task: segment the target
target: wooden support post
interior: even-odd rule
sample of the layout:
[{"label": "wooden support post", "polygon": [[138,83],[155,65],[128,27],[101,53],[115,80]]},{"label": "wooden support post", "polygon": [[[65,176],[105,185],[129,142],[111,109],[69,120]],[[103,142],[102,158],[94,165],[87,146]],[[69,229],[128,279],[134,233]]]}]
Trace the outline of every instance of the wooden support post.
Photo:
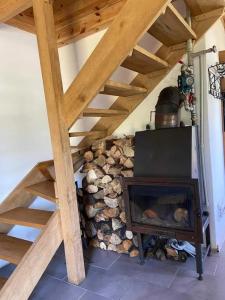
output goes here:
[{"label": "wooden support post", "polygon": [[70,149],[69,138],[62,102],[63,98],[63,91],[58,52],[57,48],[55,27],[54,20],[52,2],[51,0],[33,0],[34,15],[36,27],[40,58],[47,108],[54,158],[59,206],[65,250],[68,276],[69,281],[76,284],[80,284],[85,277],[85,273],[82,246],[80,232],[79,215],[76,194],[76,190],[74,182],[73,165]]}]

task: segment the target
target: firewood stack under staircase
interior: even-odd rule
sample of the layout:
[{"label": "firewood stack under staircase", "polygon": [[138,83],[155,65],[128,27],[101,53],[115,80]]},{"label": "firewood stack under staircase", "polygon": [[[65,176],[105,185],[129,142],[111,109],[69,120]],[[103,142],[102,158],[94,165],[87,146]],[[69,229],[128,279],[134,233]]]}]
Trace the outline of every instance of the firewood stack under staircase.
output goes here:
[{"label": "firewood stack under staircase", "polygon": [[[212,25],[224,15],[224,1],[186,0],[186,4],[192,15],[192,29],[170,0],[151,1],[145,0],[57,0],[53,1],[49,0],[0,0],[0,21],[37,35],[39,52],[51,137],[54,160],[37,164],[22,181],[0,205],[0,258],[17,266],[9,278],[0,278],[0,299],[21,300],[29,297],[62,241],[64,242],[68,276],[69,281],[76,284],[81,283],[85,277],[83,254],[80,233],[79,215],[74,182],[74,174],[82,164],[82,151],[95,140],[109,136],[122,123],[173,68],[185,53],[187,39],[198,41]],[[58,53],[58,48],[106,27],[107,31],[67,91],[63,92]],[[40,229],[41,233],[34,243],[10,236],[9,232],[16,224]],[[119,96],[109,109],[90,108],[89,104],[97,94]],[[99,117],[101,118],[89,132],[71,132],[70,127],[81,118]],[[130,84],[112,81],[110,78],[119,66],[138,73]],[[137,44],[144,34],[150,34],[163,44],[154,55]],[[29,208],[37,196],[55,203],[57,208],[54,212],[50,212]],[[76,151],[71,152],[70,137],[84,137]]]}]

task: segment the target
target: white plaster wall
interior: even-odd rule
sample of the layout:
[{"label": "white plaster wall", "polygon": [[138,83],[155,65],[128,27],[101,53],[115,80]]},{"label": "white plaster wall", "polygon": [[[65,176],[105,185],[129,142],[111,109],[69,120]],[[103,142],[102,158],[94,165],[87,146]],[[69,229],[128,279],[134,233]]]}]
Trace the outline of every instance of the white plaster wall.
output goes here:
[{"label": "white plaster wall", "polygon": [[[216,99],[208,93],[209,86],[207,73],[209,66],[214,65],[219,62],[218,53],[214,54],[210,54],[205,57],[205,79],[204,98],[205,102],[204,123],[205,124],[204,131],[205,143],[204,147],[205,151],[205,158],[207,171],[206,178],[208,197],[210,207],[212,228],[212,243],[214,247],[218,247],[220,249],[224,242],[225,238],[225,234],[224,230],[225,226],[225,180],[224,157],[223,135],[222,128],[222,123],[223,123],[221,111],[221,101]],[[221,21],[217,21],[217,23],[209,30],[204,39],[204,43],[205,49],[216,45],[218,51],[225,50],[225,43],[224,26]]]},{"label": "white plaster wall", "polygon": [[[0,25],[0,55],[1,59],[0,78],[0,184],[0,203],[8,195],[29,171],[34,165],[40,161],[47,160],[52,158],[52,154],[48,124],[43,89],[36,39],[34,35],[21,31],[9,26]],[[64,88],[66,89],[75,75],[76,65],[76,58],[73,44],[59,50]],[[39,230],[20,226],[15,226],[9,234],[29,240],[34,240],[39,233]],[[38,198],[31,207],[48,210],[53,210],[54,206],[51,202]],[[0,267],[6,263],[0,260]]]}]

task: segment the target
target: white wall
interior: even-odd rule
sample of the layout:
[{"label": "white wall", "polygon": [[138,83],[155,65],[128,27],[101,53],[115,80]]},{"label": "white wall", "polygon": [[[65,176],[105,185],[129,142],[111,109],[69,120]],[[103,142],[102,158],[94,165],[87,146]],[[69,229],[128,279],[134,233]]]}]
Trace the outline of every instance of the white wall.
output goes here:
[{"label": "white wall", "polygon": [[[204,125],[205,123],[204,132],[205,144],[204,146],[205,150],[206,172],[207,172],[206,181],[209,205],[210,205],[212,232],[212,242],[214,247],[218,247],[220,249],[225,239],[225,181],[224,158],[224,150],[223,141],[222,122],[223,124],[221,109],[221,101],[216,99],[208,93],[209,87],[209,82],[207,74],[209,66],[214,65],[219,62],[218,53],[214,54],[208,54],[205,58],[205,75],[204,102],[205,106],[204,117]],[[203,48],[209,48],[216,44],[218,51],[225,50],[225,45],[224,24],[219,20],[207,33],[204,39],[204,44],[202,43]]]},{"label": "white wall", "polygon": [[[1,59],[0,78],[0,138],[1,142],[0,147],[0,203],[8,195],[36,163],[45,160],[52,159],[52,152],[43,89],[36,39],[34,35],[21,31],[9,26],[0,25],[0,55]],[[74,71],[77,67],[74,46],[70,45],[59,50],[60,56],[64,87],[67,88],[75,74]],[[15,226],[9,234],[29,240],[34,240],[40,231],[34,229],[20,226]],[[54,206],[51,202],[38,198],[32,206],[34,208],[53,210]],[[0,267],[5,263],[0,260]]]}]

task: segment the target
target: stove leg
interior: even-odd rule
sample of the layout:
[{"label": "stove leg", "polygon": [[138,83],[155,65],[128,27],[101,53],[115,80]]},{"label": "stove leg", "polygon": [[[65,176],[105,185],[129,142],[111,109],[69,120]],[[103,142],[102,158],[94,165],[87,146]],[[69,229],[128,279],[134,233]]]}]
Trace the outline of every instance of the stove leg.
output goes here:
[{"label": "stove leg", "polygon": [[140,264],[143,265],[145,261],[144,260],[144,252],[143,248],[142,235],[141,233],[137,233],[138,243],[139,250],[139,254]]},{"label": "stove leg", "polygon": [[208,256],[212,255],[211,254],[211,246],[210,231],[210,226],[209,224],[206,230],[206,245],[208,252]]},{"label": "stove leg", "polygon": [[196,249],[196,266],[197,272],[199,275],[198,280],[203,280],[203,263],[202,250],[202,246],[201,244],[197,244],[195,245]]}]

